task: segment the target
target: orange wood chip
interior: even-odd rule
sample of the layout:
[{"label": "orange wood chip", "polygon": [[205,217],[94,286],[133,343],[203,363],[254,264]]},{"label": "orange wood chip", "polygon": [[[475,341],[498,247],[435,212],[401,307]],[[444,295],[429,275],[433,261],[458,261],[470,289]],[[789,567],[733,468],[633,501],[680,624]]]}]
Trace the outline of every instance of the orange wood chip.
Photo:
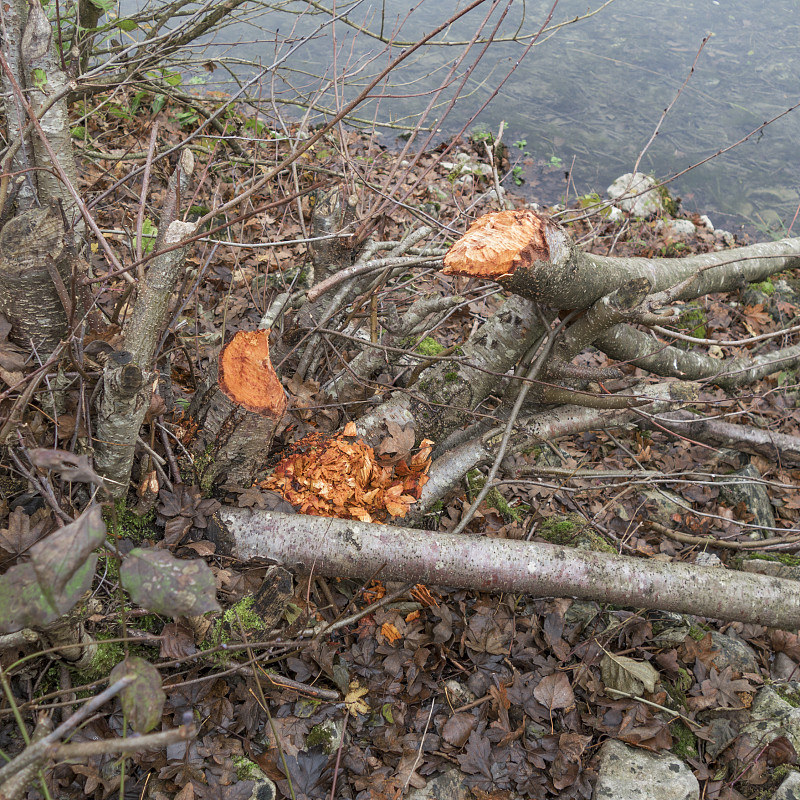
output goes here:
[{"label": "orange wood chip", "polygon": [[519,266],[529,266],[539,260],[548,260],[550,256],[545,234],[547,219],[527,208],[489,213],[481,217],[471,225],[464,236],[454,244],[445,256],[443,273],[448,274],[496,279],[513,273]]}]

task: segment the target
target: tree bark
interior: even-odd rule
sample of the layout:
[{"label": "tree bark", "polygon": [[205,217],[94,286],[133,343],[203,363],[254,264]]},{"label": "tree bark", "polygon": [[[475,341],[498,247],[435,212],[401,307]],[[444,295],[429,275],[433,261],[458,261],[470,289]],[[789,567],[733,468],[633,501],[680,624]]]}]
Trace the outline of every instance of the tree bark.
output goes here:
[{"label": "tree bark", "polygon": [[253,332],[239,332],[220,354],[217,362],[210,369],[203,384],[196,392],[189,409],[189,415],[197,427],[190,444],[195,457],[194,464],[201,486],[208,487],[224,482],[239,487],[251,487],[269,452],[273,436],[286,408],[286,396],[269,358],[268,331],[261,330]]},{"label": "tree bark", "polygon": [[707,567],[632,558],[605,553],[589,552],[547,544],[441,533],[335,519],[224,507],[216,516],[208,534],[223,552],[241,560],[266,559],[325,576],[409,581],[486,591],[511,592],[536,596],[574,597],[638,608],[658,609],[795,630],[800,622],[800,582]]},{"label": "tree bark", "polygon": [[[77,171],[74,159],[68,113],[68,103],[66,95],[51,105],[51,97],[63,91],[68,85],[67,77],[60,68],[59,60],[53,45],[51,26],[39,0],[31,0],[31,6],[22,41],[22,56],[28,84],[29,98],[32,109],[39,119],[44,134],[67,179],[76,190],[78,186]],[[54,165],[52,156],[39,136],[34,136],[32,142],[37,169],[37,179],[40,201],[44,203],[56,198],[62,202],[69,229],[82,236],[85,225],[73,197],[61,180]]]},{"label": "tree bark", "polygon": [[27,350],[34,349],[44,362],[67,334],[68,320],[65,304],[69,304],[66,287],[70,284],[74,255],[69,239],[65,231],[63,215],[57,203],[24,212],[8,221],[0,233],[0,310],[12,325],[11,338]]}]

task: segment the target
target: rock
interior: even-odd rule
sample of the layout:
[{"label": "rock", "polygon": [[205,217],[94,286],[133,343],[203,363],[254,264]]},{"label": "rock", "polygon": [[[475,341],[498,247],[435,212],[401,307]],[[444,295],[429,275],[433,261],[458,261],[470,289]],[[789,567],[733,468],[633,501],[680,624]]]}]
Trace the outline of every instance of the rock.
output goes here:
[{"label": "rock", "polygon": [[707,215],[702,215],[699,217],[699,221],[708,231],[712,232],[716,231],[711,221]]},{"label": "rock", "polygon": [[666,237],[675,238],[685,236],[687,237],[695,235],[697,228],[690,220],[682,219],[670,219],[666,220],[660,220],[655,229],[660,232]]},{"label": "rock", "polygon": [[[743,726],[742,732],[749,735],[755,747],[765,746],[779,736],[785,736],[792,744],[796,751],[800,751],[800,709],[780,697],[777,691],[771,686],[765,686],[758,691],[749,710],[749,717],[753,721]],[[782,687],[782,691],[791,691],[790,686],[796,693],[800,684],[793,682]],[[795,694],[794,702],[798,701]]]},{"label": "rock", "polygon": [[254,783],[252,792],[250,796],[250,800],[274,800],[277,796],[277,790],[275,785],[272,780],[271,780],[265,776],[263,778],[255,781]]},{"label": "rock", "polygon": [[476,695],[460,682],[454,679],[450,679],[445,682],[444,686],[447,691],[454,706],[458,707],[469,704],[477,699]]},{"label": "rock", "polygon": [[642,173],[628,173],[617,178],[607,190],[608,197],[623,211],[629,213],[634,217],[649,218],[666,212],[666,206],[667,202],[664,196],[666,192],[656,189],[658,184],[655,179]]},{"label": "rock", "polygon": [[407,796],[407,800],[471,800],[472,795],[465,783],[463,774],[457,768],[453,768],[427,781],[427,785],[423,788],[412,790]]},{"label": "rock", "polygon": [[770,560],[763,558],[746,558],[742,564],[742,570],[759,574],[794,580],[800,580],[800,566],[784,564],[776,560]]},{"label": "rock", "polygon": [[735,244],[735,238],[733,234],[727,231],[719,229],[714,232],[716,238],[720,245],[720,249],[723,247],[733,247]]},{"label": "rock", "polygon": [[800,797],[800,773],[796,772],[790,772],[773,795],[771,800],[798,800]]},{"label": "rock", "polygon": [[671,515],[685,513],[689,508],[685,500],[678,495],[666,489],[647,488],[638,491],[642,502],[647,503],[647,514],[648,518],[661,524],[670,527],[674,525]]},{"label": "rock", "polygon": [[[754,518],[752,523],[765,529],[775,528],[775,517],[767,490],[762,480],[761,474],[751,463],[731,475],[720,478],[720,496],[733,507],[742,502]],[[773,534],[767,529],[760,532],[754,531],[750,538],[767,538]]]},{"label": "rock", "polygon": [[629,747],[615,740],[608,740],[601,748],[599,756],[600,761],[598,779],[593,792],[593,800],[690,800],[699,800],[699,785],[697,779],[683,762],[671,754],[655,754]]},{"label": "rock", "polygon": [[759,665],[754,650],[744,641],[733,636],[712,631],[711,638],[713,647],[718,651],[714,657],[715,668],[720,672],[728,667],[739,673],[759,673]]}]

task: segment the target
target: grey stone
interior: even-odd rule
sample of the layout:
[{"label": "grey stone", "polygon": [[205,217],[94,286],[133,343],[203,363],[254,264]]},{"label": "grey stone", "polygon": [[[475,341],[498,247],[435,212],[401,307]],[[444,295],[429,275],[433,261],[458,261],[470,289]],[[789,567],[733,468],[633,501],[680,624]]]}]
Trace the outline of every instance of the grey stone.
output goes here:
[{"label": "grey stone", "polygon": [[430,779],[424,788],[414,789],[407,794],[407,800],[471,800],[472,795],[465,783],[463,774],[457,769],[453,768]]},{"label": "grey stone", "polygon": [[655,754],[629,747],[615,740],[609,740],[601,747],[598,779],[593,792],[593,800],[672,800],[698,800],[700,791],[697,780],[688,767],[672,754]]},{"label": "grey stone", "polygon": [[642,173],[628,173],[617,178],[607,190],[607,195],[622,211],[630,213],[633,217],[648,218],[665,213],[665,200],[661,192],[656,190],[657,182],[653,178]]},{"label": "grey stone", "polygon": [[671,237],[692,236],[696,233],[697,229],[695,225],[689,220],[683,219],[670,219],[659,221],[657,228],[663,235]]},{"label": "grey stone", "polygon": [[699,566],[714,567],[722,566],[722,560],[715,554],[703,551],[697,554],[694,563]]},{"label": "grey stone", "polygon": [[639,495],[642,501],[648,503],[648,518],[663,525],[670,527],[674,525],[672,517],[675,513],[685,513],[690,509],[685,500],[678,495],[666,489],[647,488],[639,491]]},{"label": "grey stone", "polygon": [[[743,727],[742,732],[749,735],[755,747],[767,746],[773,739],[784,735],[792,744],[796,751],[800,750],[800,709],[783,699],[772,686],[765,686],[758,691],[749,710],[750,722]],[[800,694],[798,688],[800,684],[790,683],[781,687],[781,692],[795,692],[794,701]]]},{"label": "grey stone", "polygon": [[718,651],[714,657],[714,665],[719,672],[728,667],[739,673],[758,673],[760,668],[754,651],[744,640],[712,630],[711,637],[713,648]]},{"label": "grey stone", "polygon": [[796,772],[790,772],[772,796],[772,800],[800,800],[800,773]]},{"label": "grey stone", "polygon": [[[721,497],[732,506],[742,503],[753,516],[753,523],[765,529],[775,528],[775,517],[767,490],[760,473],[751,463],[733,474],[717,479],[721,482],[720,493]],[[762,537],[768,537],[773,534],[767,530],[761,530]]]}]

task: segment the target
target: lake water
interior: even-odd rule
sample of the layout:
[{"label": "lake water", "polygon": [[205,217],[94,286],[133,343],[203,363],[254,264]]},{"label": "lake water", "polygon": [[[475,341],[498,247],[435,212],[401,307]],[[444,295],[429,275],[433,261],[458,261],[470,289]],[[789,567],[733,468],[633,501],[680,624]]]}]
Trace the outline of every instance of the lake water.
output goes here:
[{"label": "lake water", "polygon": [[[518,167],[519,190],[543,204],[563,200],[567,185],[563,172],[570,170],[569,196],[604,190],[615,177],[630,170],[653,133],[665,108],[675,102],[641,161],[640,169],[666,179],[736,142],[800,100],[800,2],[796,0],[616,0],[590,18],[564,27],[526,51],[526,35],[538,31],[553,2],[514,0],[496,34],[501,38],[521,33],[520,41],[492,43],[465,81],[460,102],[441,120],[454,87],[474,63],[481,47],[476,45],[454,72],[454,83],[443,92],[429,120],[446,136],[457,130],[483,106],[501,80],[506,83],[473,122],[496,132],[502,119],[508,125],[504,138]],[[785,235],[800,203],[800,110],[784,116],[737,147],[675,179],[669,186],[688,209],[708,213],[715,225],[735,231],[743,225],[760,239]],[[350,72],[338,95],[346,99],[403,49],[402,41],[415,41],[465,4],[445,1],[367,0],[336,6],[352,22],[401,41],[387,53],[382,43],[338,21],[301,46],[282,66],[283,90],[313,98],[318,84],[313,75]],[[385,97],[358,115],[398,126],[408,125],[430,102],[430,91],[438,87],[463,51],[463,46],[431,46],[412,56],[383,91]],[[325,17],[273,11],[221,31],[213,57],[269,63],[276,52],[274,41],[292,33],[296,39],[314,30]],[[440,37],[454,43],[472,37],[492,6],[488,0]],[[569,20],[603,4],[599,0],[560,0],[551,22]],[[484,30],[488,35],[509,3],[498,3]],[[314,10],[311,3],[282,3],[289,10]],[[387,127],[383,140],[391,145],[399,130]],[[335,104],[329,92],[315,101]],[[698,51],[705,36],[711,36],[699,56]],[[800,219],[791,232],[800,236]]]}]

